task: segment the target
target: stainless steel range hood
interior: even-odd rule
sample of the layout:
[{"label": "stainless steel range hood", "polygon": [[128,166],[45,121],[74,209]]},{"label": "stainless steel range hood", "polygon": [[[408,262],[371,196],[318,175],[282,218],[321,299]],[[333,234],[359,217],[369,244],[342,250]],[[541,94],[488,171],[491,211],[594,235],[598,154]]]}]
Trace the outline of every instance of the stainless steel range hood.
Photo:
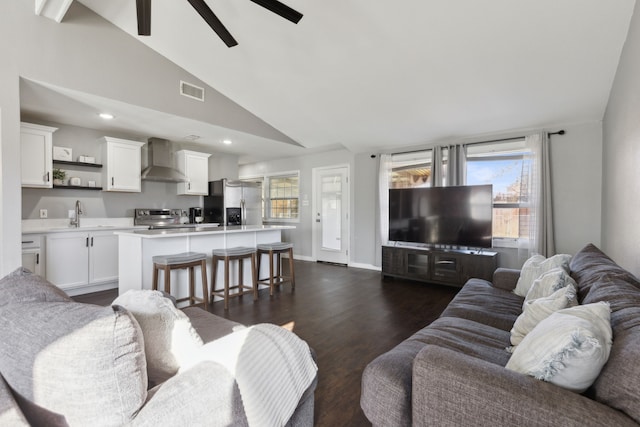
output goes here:
[{"label": "stainless steel range hood", "polygon": [[174,164],[170,141],[158,138],[149,138],[147,146],[148,154],[148,167],[141,172],[141,176],[142,180],[152,181],[173,182],[183,182],[187,180],[184,174],[175,169]]}]

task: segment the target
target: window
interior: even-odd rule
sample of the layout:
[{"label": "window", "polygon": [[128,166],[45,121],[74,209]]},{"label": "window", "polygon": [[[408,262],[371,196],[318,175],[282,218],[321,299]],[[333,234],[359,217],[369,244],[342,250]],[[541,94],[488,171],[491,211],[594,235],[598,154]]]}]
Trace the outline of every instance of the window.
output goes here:
[{"label": "window", "polygon": [[292,172],[294,173],[279,174],[265,177],[263,181],[263,216],[266,221],[297,221],[299,218],[299,172]]},{"label": "window", "polygon": [[391,170],[389,174],[389,188],[401,188],[432,187],[432,150],[424,150],[409,153],[393,154],[391,157]]},{"label": "window", "polygon": [[525,145],[525,139],[504,142],[472,144],[466,147],[466,185],[493,184],[493,234],[495,246],[511,246],[509,242],[516,242],[518,238],[529,237],[529,225],[530,211],[529,200],[533,154]]}]

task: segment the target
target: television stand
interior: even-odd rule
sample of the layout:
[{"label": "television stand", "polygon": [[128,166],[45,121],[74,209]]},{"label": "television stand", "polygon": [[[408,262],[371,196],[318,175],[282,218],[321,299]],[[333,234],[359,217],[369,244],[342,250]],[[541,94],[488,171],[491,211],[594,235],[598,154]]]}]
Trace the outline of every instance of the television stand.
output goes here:
[{"label": "television stand", "polygon": [[497,267],[497,253],[485,250],[469,250],[439,249],[409,246],[382,246],[382,277],[395,277],[431,283],[462,287],[469,278],[478,278],[491,281],[493,274]]}]

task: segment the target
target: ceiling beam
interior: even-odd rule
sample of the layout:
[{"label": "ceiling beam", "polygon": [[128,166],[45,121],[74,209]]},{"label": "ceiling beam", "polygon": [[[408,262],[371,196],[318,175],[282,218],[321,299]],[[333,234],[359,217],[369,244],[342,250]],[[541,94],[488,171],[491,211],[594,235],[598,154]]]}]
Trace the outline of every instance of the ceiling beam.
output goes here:
[{"label": "ceiling beam", "polygon": [[74,0],[35,0],[35,14],[37,15],[46,17],[60,23],[64,17],[69,8],[73,1]]}]

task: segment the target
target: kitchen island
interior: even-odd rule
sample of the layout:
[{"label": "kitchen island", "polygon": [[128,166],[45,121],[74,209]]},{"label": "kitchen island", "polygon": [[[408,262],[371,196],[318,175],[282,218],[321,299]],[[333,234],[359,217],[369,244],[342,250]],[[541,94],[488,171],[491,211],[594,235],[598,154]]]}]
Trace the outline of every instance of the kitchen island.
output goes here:
[{"label": "kitchen island", "polygon": [[[281,241],[281,230],[295,228],[291,226],[269,226],[265,225],[243,226],[208,226],[204,224],[198,227],[149,230],[117,231],[119,250],[119,295],[129,290],[152,289],[153,267],[152,257],[158,255],[174,254],[191,251],[205,253],[207,257],[207,277],[209,287],[211,291],[211,250],[241,246],[254,247],[258,244]],[[188,296],[188,270],[174,270],[171,279],[172,287],[171,292],[177,299]],[[251,284],[251,263],[244,263],[244,280],[246,284]],[[196,295],[200,297],[201,283],[200,274],[196,271]],[[230,279],[233,283],[237,282],[237,267],[232,266]],[[217,284],[223,283],[223,269],[221,264],[218,269]],[[263,263],[261,277],[268,275],[268,263]],[[162,275],[159,279],[159,289],[162,289],[163,280]]]}]

